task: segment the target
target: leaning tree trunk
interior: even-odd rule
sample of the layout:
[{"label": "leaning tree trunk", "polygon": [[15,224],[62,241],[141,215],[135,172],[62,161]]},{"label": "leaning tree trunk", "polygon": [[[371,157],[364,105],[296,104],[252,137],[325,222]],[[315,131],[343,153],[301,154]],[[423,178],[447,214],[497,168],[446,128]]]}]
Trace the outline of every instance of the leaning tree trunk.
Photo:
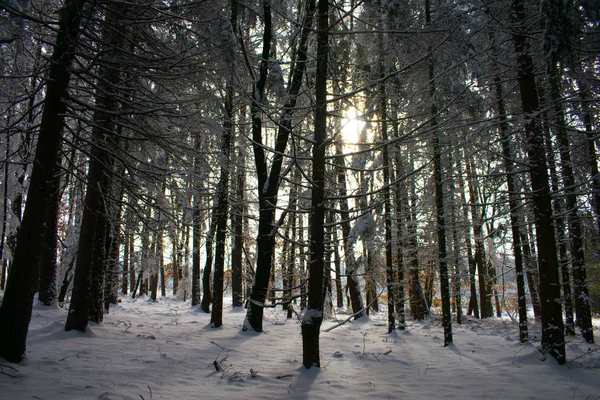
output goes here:
[{"label": "leaning tree trunk", "polygon": [[80,27],[81,9],[86,0],[66,0],[59,14],[58,32],[50,62],[44,105],[37,146],[23,220],[17,234],[17,243],[13,260],[0,310],[0,356],[10,361],[20,361],[26,350],[26,340],[32,309],[38,274],[36,270],[39,262],[41,249],[39,223],[44,223],[47,216],[47,198],[55,188],[53,184],[60,161],[60,151],[61,137],[65,122],[66,103],[70,74],[69,70],[74,57],[74,52]]},{"label": "leaning tree trunk", "polygon": [[264,303],[266,298],[272,267],[272,262],[275,244],[275,215],[283,158],[292,129],[292,119],[297,100],[301,89],[308,56],[308,37],[311,30],[315,7],[315,0],[310,0],[305,3],[305,8],[296,60],[291,73],[291,84],[288,90],[288,99],[284,106],[275,143],[275,149],[269,173],[267,170],[267,161],[263,144],[262,131],[262,121],[260,115],[260,109],[263,99],[268,70],[272,36],[271,11],[269,1],[264,1],[264,30],[262,56],[259,77],[255,86],[253,102],[251,107],[253,146],[258,182],[259,214],[257,246],[257,260],[255,277],[251,292],[248,310],[243,330],[251,329],[257,332],[262,332],[262,320]]}]

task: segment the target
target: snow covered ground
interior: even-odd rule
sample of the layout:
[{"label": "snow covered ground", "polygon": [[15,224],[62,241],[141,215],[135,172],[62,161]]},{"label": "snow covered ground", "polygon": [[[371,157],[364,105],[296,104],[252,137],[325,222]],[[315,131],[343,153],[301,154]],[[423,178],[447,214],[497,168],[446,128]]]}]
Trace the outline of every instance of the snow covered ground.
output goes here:
[{"label": "snow covered ground", "polygon": [[[559,367],[553,359],[545,359],[538,350],[539,326],[531,326],[532,344],[519,344],[517,324],[508,320],[495,319],[484,321],[470,319],[461,326],[453,324],[455,345],[443,348],[441,322],[435,317],[423,322],[409,322],[407,330],[386,334],[385,314],[372,315],[370,319],[349,323],[321,335],[322,368],[307,370],[302,367],[300,326],[297,320],[286,320],[284,311],[271,309],[265,311],[265,334],[241,332],[245,311],[226,308],[224,328],[212,329],[209,325],[210,315],[198,311],[187,303],[166,299],[154,304],[146,298],[133,300],[126,298],[105,317],[104,324],[94,325],[85,333],[63,331],[66,309],[35,306],[29,332],[27,357],[19,364],[2,363],[0,373],[0,399],[137,399],[367,399],[600,399],[600,346],[587,344],[578,337],[569,339],[567,364]],[[222,365],[223,371],[215,371],[214,360]],[[324,323],[323,329],[335,325],[335,320]],[[596,343],[600,328],[596,319]],[[338,314],[339,321],[347,316]]]}]

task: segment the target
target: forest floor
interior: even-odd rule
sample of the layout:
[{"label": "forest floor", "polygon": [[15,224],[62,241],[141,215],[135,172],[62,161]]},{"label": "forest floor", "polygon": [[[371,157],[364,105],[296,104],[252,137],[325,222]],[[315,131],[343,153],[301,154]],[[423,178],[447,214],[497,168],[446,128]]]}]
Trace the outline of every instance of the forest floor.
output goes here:
[{"label": "forest floor", "polygon": [[[560,367],[553,359],[544,357],[538,350],[540,334],[539,323],[530,327],[530,344],[519,343],[517,324],[509,319],[492,319],[484,321],[469,318],[461,325],[453,324],[454,344],[443,348],[443,333],[439,319],[435,316],[420,322],[409,321],[406,330],[386,334],[386,313],[378,313],[362,320],[347,323],[321,335],[321,369],[303,369],[300,327],[297,319],[288,320],[280,308],[266,310],[263,334],[241,332],[245,310],[226,308],[223,327],[214,329],[209,326],[210,316],[183,302],[167,298],[154,303],[145,298],[134,299],[124,298],[122,303],[112,308],[102,324],[93,324],[86,333],[63,331],[67,310],[56,307],[35,306],[29,331],[27,356],[20,364],[10,364],[0,360],[0,399],[12,400],[31,399],[144,399],[392,399],[600,399],[600,346],[587,344],[579,336],[568,338],[568,363]],[[323,329],[331,327],[348,316],[340,312],[324,323]],[[599,338],[600,321],[595,319],[596,344]],[[220,372],[215,370],[215,360],[223,367]]]}]

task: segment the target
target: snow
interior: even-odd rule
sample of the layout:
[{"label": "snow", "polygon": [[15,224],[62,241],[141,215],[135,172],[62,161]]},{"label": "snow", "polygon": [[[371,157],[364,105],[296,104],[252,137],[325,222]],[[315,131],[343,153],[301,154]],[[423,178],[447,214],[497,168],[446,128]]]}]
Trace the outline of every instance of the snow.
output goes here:
[{"label": "snow", "polygon": [[[282,309],[265,309],[265,333],[242,332],[245,310],[226,307],[223,328],[210,329],[210,316],[183,302],[170,298],[154,303],[147,298],[123,299],[122,303],[112,309],[101,324],[95,324],[85,333],[63,331],[67,310],[54,307],[35,306],[29,331],[27,357],[19,364],[0,363],[0,399],[26,399],[232,399],[246,398],[277,399],[365,399],[597,399],[600,395],[600,346],[587,344],[579,337],[570,338],[567,348],[569,361],[563,367],[538,352],[540,324],[531,325],[532,344],[519,344],[517,323],[503,319],[477,320],[469,318],[462,326],[453,324],[455,344],[443,348],[443,330],[436,316],[422,322],[408,321],[406,330],[386,335],[386,312],[378,313],[324,332],[337,323],[333,318],[324,321],[321,334],[321,369],[306,370],[302,366],[300,323],[297,319],[287,320]],[[348,316],[337,311],[336,319],[342,320]],[[219,364],[223,369],[217,372],[214,364]],[[597,333],[599,320],[595,320]]]}]

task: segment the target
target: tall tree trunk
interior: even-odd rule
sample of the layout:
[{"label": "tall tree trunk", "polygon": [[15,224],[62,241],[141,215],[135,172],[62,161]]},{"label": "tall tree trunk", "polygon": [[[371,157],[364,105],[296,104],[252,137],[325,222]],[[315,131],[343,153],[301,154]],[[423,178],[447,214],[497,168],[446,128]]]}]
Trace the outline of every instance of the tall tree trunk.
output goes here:
[{"label": "tall tree trunk", "polygon": [[210,306],[212,302],[211,277],[212,267],[213,269],[214,253],[213,248],[218,221],[218,205],[219,197],[215,201],[218,203],[213,206],[210,226],[207,235],[205,249],[206,255],[205,266],[202,275],[202,297],[200,309],[206,313],[210,313]]},{"label": "tall tree trunk", "polygon": [[320,328],[323,318],[324,286],[324,255],[325,191],[325,156],[327,140],[327,90],[328,34],[329,5],[328,0],[318,0],[317,48],[317,63],[315,81],[315,90],[316,94],[314,140],[312,155],[312,190],[310,228],[310,251],[308,297],[308,307],[302,318],[301,325],[303,352],[303,364],[305,368],[320,367],[320,357],[319,338]]},{"label": "tall tree trunk", "polygon": [[152,301],[158,301],[159,271],[160,265],[158,257],[158,229],[153,229],[152,237],[149,254],[150,267],[149,280],[149,285],[150,297]]},{"label": "tall tree trunk", "polygon": [[[396,230],[396,267],[397,281],[398,285],[395,297],[396,302],[395,307],[398,320],[399,329],[404,330],[406,326],[405,315],[405,271],[404,252],[406,233],[406,229],[403,228],[404,221],[408,220],[408,215],[407,211],[404,207],[404,203],[403,198],[406,198],[407,194],[403,187],[406,183],[405,178],[402,174],[401,159],[401,150],[399,145],[396,145],[395,158],[396,162],[394,192],[395,190],[395,208]],[[394,129],[395,137],[399,137],[398,124],[394,123]]]},{"label": "tall tree trunk", "polygon": [[465,162],[468,184],[473,231],[475,246],[475,250],[474,259],[478,274],[479,292],[481,314],[481,318],[488,318],[492,317],[491,296],[487,282],[488,281],[486,259],[483,234],[483,228],[481,218],[484,212],[479,210],[480,205],[479,194],[475,184],[475,173],[473,164],[469,157],[465,157]]},{"label": "tall tree trunk", "polygon": [[243,288],[243,248],[244,244],[243,221],[245,190],[245,150],[240,148],[236,159],[235,188],[235,204],[232,205],[231,222],[233,234],[232,241],[231,258],[232,280],[232,307],[242,307],[244,295]]},{"label": "tall tree trunk", "polygon": [[[223,312],[223,301],[225,255],[228,214],[229,205],[228,200],[229,193],[230,159],[231,148],[234,140],[233,125],[234,114],[233,113],[234,90],[235,60],[235,53],[233,47],[227,54],[227,60],[230,67],[226,90],[224,132],[221,145],[220,164],[221,171],[217,189],[218,205],[216,209],[217,215],[212,217],[217,219],[216,229],[215,266],[213,280],[213,288],[211,320],[211,326],[216,328],[222,326]],[[234,36],[237,34],[237,26],[238,4],[237,0],[232,0],[231,5],[231,17],[230,19]]]},{"label": "tall tree trunk", "polygon": [[57,280],[58,267],[57,263],[58,217],[61,196],[60,185],[60,174],[58,170],[51,184],[54,188],[47,198],[45,224],[42,225],[43,235],[41,246],[42,246],[42,252],[40,256],[39,270],[38,299],[41,304],[48,306],[54,303],[57,298]]},{"label": "tall tree trunk", "polygon": [[[466,249],[467,257],[469,281],[469,286],[470,294],[467,315],[474,315],[475,318],[480,318],[479,308],[477,296],[476,273],[476,263],[473,253],[471,237],[471,230],[469,227],[464,234],[464,240]],[[457,185],[459,194],[461,201],[463,223],[470,227],[469,218],[469,205],[467,202],[465,192],[464,175],[462,167],[463,163],[460,156],[456,158],[457,177]]]},{"label": "tall tree trunk", "polygon": [[338,230],[337,226],[332,226],[332,248],[334,259],[335,276],[336,296],[336,305],[339,309],[344,307],[343,296],[343,288],[341,276],[341,262],[339,250],[338,239]]},{"label": "tall tree trunk", "polygon": [[379,54],[380,58],[379,63],[381,82],[379,86],[379,92],[380,100],[379,109],[380,119],[381,139],[384,144],[382,149],[383,155],[384,212],[385,224],[385,250],[387,290],[388,324],[388,334],[395,330],[394,290],[396,286],[393,260],[392,237],[392,219],[390,186],[391,186],[390,172],[391,168],[389,157],[388,140],[387,105],[387,98],[385,81],[383,79],[385,75],[385,65],[383,37],[383,33],[379,32]]},{"label": "tall tree trunk", "polygon": [[127,207],[124,217],[125,224],[123,234],[122,232],[123,244],[123,263],[121,281],[121,292],[124,296],[128,294],[129,284],[130,254],[129,255],[131,235],[129,228],[130,228],[129,219],[131,218],[130,213],[130,209],[131,208]]},{"label": "tall tree trunk", "polygon": [[417,227],[418,229],[418,219],[416,213],[417,198],[414,178],[411,174],[414,170],[412,159],[409,163],[411,170],[407,171],[408,179],[408,186],[411,192],[402,197],[404,202],[404,207],[406,210],[406,216],[407,238],[408,246],[407,251],[408,265],[410,305],[412,315],[415,320],[424,320],[429,314],[429,305],[431,304],[427,299],[420,277],[419,249]]},{"label": "tall tree trunk", "polygon": [[[438,128],[437,119],[438,110],[434,98],[436,90],[434,67],[434,62],[432,58],[429,62],[429,95],[432,101],[430,122],[433,132],[432,146],[433,150],[433,167],[436,217],[437,227],[438,255],[440,282],[440,289],[442,305],[442,323],[444,331],[444,346],[447,346],[453,342],[452,333],[450,300],[449,277],[447,263],[446,234],[443,184],[442,161],[440,138],[440,133]],[[425,0],[425,21],[427,26],[431,24],[430,5],[430,0]]]},{"label": "tall tree trunk", "polygon": [[60,150],[61,136],[64,125],[67,93],[70,79],[70,69],[78,39],[81,10],[85,0],[67,0],[61,9],[59,15],[58,31],[49,68],[48,80],[39,135],[23,220],[17,234],[17,244],[0,310],[0,356],[10,361],[20,361],[26,350],[26,338],[30,320],[38,274],[37,270],[41,250],[40,245],[41,233],[38,226],[47,216],[47,198],[57,188],[55,179],[60,161]]},{"label": "tall tree trunk", "polygon": [[337,182],[339,190],[339,202],[342,233],[342,241],[345,258],[346,278],[347,286],[350,296],[350,304],[356,320],[365,314],[360,287],[356,273],[357,269],[354,254],[353,245],[349,240],[351,229],[349,208],[347,196],[347,187],[345,165],[345,158],[343,155],[342,143],[336,140],[336,156],[335,161],[337,172]]},{"label": "tall tree trunk", "polygon": [[195,194],[194,198],[192,230],[192,287],[191,302],[192,306],[200,305],[201,301],[200,270],[200,249],[201,227],[201,215],[200,206],[201,200],[199,196]]},{"label": "tall tree trunk", "polygon": [[529,52],[525,27],[525,17],[523,0],[513,0],[511,6],[511,14],[515,25],[512,36],[517,60],[517,73],[522,105],[525,121],[525,129],[527,137],[527,150],[530,167],[530,173],[533,207],[535,220],[540,280],[540,290],[542,318],[542,351],[551,355],[561,364],[566,363],[565,352],[564,329],[561,304],[555,301],[560,297],[560,286],[556,243],[554,231],[547,165],[540,122],[535,115],[539,109],[539,102],[537,92],[532,58]]},{"label": "tall tree trunk", "polygon": [[577,79],[577,83],[580,89],[580,105],[582,112],[581,118],[584,122],[586,134],[587,162],[592,189],[590,199],[597,226],[598,234],[600,237],[600,172],[598,168],[598,156],[596,150],[596,134],[592,122],[592,113],[590,108],[589,93],[589,88],[587,83],[584,78]]},{"label": "tall tree trunk", "polygon": [[[568,249],[567,228],[565,221],[565,199],[561,196],[554,196],[552,200],[553,208],[553,212],[556,216],[554,222],[556,230],[556,236],[558,251],[558,259],[562,282],[562,286],[565,320],[565,333],[569,335],[575,335],[575,329],[573,301],[573,294],[571,286],[571,279],[569,253]],[[549,155],[548,160],[548,166],[552,193],[559,193],[560,189],[559,177],[554,156],[554,151],[550,134],[550,128],[545,125],[543,130],[544,134],[546,153]]]},{"label": "tall tree trunk", "polygon": [[268,172],[262,134],[262,121],[260,115],[260,105],[262,104],[269,65],[272,35],[271,10],[269,2],[265,0],[263,4],[264,29],[263,44],[259,76],[255,86],[253,102],[251,107],[253,146],[258,181],[259,214],[257,246],[257,260],[255,277],[251,292],[248,310],[243,330],[251,329],[257,332],[262,332],[262,320],[264,303],[266,298],[272,267],[272,261],[274,252],[276,228],[274,230],[275,215],[283,158],[292,128],[292,118],[302,83],[307,61],[308,41],[315,9],[315,0],[306,1],[296,61],[292,68],[291,77],[291,84],[288,90],[288,96],[279,125],[271,167]]},{"label": "tall tree trunk", "polygon": [[74,280],[74,286],[69,311],[65,325],[65,330],[69,331],[73,329],[85,331],[89,319],[95,322],[101,322],[103,318],[103,303],[106,256],[106,241],[109,222],[105,206],[109,201],[113,160],[111,152],[115,152],[114,121],[112,114],[116,107],[114,88],[119,78],[119,71],[109,58],[124,38],[118,31],[118,23],[121,18],[117,6],[108,6],[103,28],[103,37],[107,44],[104,55],[101,59],[104,63],[100,65],[96,94],[96,110],[94,114],[94,125],[92,129],[92,144],[87,181],[87,185]]},{"label": "tall tree trunk", "polygon": [[499,76],[495,74],[494,79],[495,93],[498,106],[498,115],[500,122],[498,127],[502,148],[503,160],[506,177],[508,192],[513,249],[515,268],[517,287],[519,322],[519,335],[521,343],[527,341],[528,337],[527,308],[525,288],[525,276],[521,240],[521,235],[519,227],[519,210],[522,206],[517,196],[517,190],[515,182],[516,176],[515,177],[514,155],[511,148],[511,142],[509,134],[509,130],[502,86]]},{"label": "tall tree trunk", "polygon": [[[577,197],[577,186],[571,154],[570,143],[567,132],[563,108],[561,103],[560,86],[560,72],[556,56],[550,58],[549,63],[550,93],[551,99],[554,104],[554,127],[560,153],[563,182],[563,189],[566,196],[565,201],[567,209],[567,218],[570,236],[570,248],[573,276],[573,286],[575,293],[576,326],[580,329],[585,340],[589,343],[594,343],[592,317],[587,278],[587,270],[583,245],[583,237]],[[567,296],[571,296],[570,289],[565,295],[565,301]]]}]

